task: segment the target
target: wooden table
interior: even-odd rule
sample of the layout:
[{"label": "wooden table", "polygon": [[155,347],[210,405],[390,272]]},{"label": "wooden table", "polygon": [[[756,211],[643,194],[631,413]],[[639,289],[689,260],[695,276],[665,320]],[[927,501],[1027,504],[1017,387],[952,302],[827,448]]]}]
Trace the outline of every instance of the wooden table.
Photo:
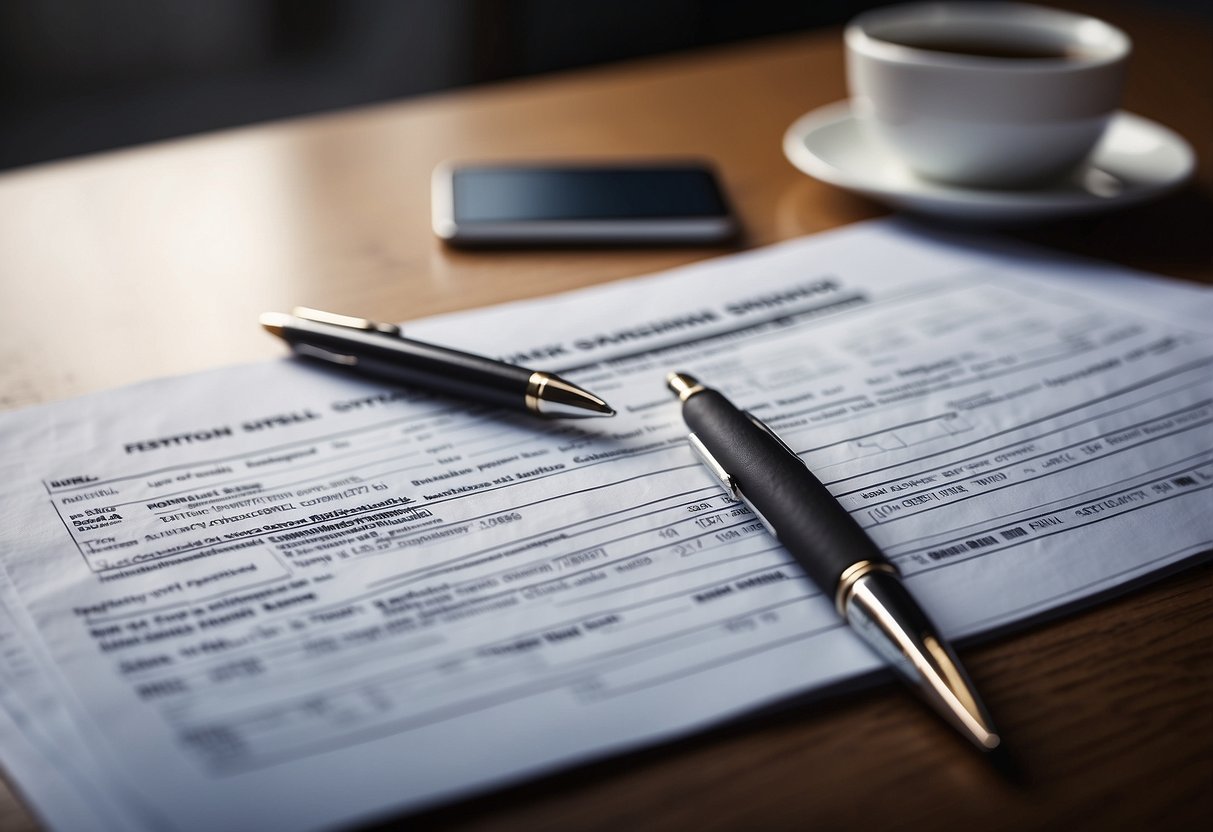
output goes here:
[{"label": "wooden table", "polygon": [[[719,253],[702,249],[457,254],[441,246],[429,231],[429,172],[445,158],[703,155],[717,161],[755,247],[882,214],[884,209],[801,176],[781,156],[780,136],[797,115],[846,96],[838,31],[831,30],[239,130],[26,169],[0,176],[0,408],[16,408],[153,377],[280,355],[281,346],[253,325],[258,312],[303,304],[397,320],[537,295],[662,269]],[[1015,783],[989,769],[905,692],[894,686],[810,706],[410,817],[409,829],[546,829],[1177,828],[1213,820],[1213,570],[1205,565],[1084,612],[964,651],[966,662],[1027,775]],[[1160,203],[1113,216],[1069,222],[1021,234],[1034,240],[1186,279],[1213,280],[1213,52],[1209,30],[1173,19],[1100,7],[1099,13],[1124,27],[1137,41],[1126,108],[1171,126],[1192,141],[1201,159],[1196,185]],[[0,786],[0,829],[37,829],[18,799]]]}]

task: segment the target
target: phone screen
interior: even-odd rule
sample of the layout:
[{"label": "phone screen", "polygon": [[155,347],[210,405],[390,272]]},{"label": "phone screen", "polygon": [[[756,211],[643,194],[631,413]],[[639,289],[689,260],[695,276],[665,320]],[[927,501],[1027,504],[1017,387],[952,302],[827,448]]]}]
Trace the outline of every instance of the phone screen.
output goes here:
[{"label": "phone screen", "polygon": [[433,226],[436,234],[450,244],[468,246],[670,244],[719,244],[734,240],[741,229],[710,166],[696,161],[666,161],[619,164],[444,164],[435,169],[433,180]]},{"label": "phone screen", "polygon": [[455,223],[476,223],[716,217],[728,214],[727,205],[711,171],[699,166],[664,167],[551,167],[481,167],[457,169],[452,173],[452,207]]}]

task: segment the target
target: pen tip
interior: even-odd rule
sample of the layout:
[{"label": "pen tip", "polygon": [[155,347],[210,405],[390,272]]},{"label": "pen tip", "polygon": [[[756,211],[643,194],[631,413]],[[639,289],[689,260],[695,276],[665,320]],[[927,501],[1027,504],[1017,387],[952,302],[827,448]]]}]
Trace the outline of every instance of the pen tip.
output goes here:
[{"label": "pen tip", "polygon": [[603,400],[592,394],[587,393],[587,397],[572,404],[574,411],[554,412],[553,415],[590,417],[599,417],[606,418],[615,416],[617,412]]},{"label": "pen tip", "polygon": [[259,321],[262,327],[274,335],[281,337],[285,327],[289,321],[289,316],[282,313],[269,312],[263,313],[259,316]]},{"label": "pen tip", "polygon": [[535,372],[530,379],[527,397],[529,408],[542,415],[560,418],[612,417],[616,412],[604,400],[571,382],[549,373]]}]

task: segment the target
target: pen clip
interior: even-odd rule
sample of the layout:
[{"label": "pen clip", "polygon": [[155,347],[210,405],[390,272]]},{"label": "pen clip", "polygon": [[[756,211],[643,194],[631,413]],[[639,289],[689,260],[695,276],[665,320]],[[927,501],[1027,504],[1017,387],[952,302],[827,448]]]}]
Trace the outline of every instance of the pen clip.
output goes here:
[{"label": "pen clip", "polygon": [[695,433],[689,433],[688,440],[693,450],[703,463],[721,482],[729,491],[735,499],[739,500],[743,499],[741,492],[735,479],[714,457]]},{"label": "pen clip", "polygon": [[294,307],[291,314],[299,318],[313,322],[395,337],[401,337],[402,333],[400,327],[394,324],[380,323],[363,318],[338,314],[306,307]]},{"label": "pen clip", "polygon": [[733,499],[744,503],[753,513],[772,536],[778,538],[778,533],[774,527],[752,502],[746,498],[737,481],[715,458],[695,433],[690,433],[688,437],[690,445],[703,464],[716,476],[729,492]]}]

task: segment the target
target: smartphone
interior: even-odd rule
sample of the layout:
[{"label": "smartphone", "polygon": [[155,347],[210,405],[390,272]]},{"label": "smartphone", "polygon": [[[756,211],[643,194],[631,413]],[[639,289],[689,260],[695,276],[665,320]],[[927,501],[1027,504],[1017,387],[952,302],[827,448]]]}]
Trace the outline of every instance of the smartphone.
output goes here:
[{"label": "smartphone", "polygon": [[665,162],[644,164],[442,164],[434,171],[432,185],[434,233],[453,245],[674,244],[724,243],[736,237],[740,228],[711,167],[701,162]]}]

